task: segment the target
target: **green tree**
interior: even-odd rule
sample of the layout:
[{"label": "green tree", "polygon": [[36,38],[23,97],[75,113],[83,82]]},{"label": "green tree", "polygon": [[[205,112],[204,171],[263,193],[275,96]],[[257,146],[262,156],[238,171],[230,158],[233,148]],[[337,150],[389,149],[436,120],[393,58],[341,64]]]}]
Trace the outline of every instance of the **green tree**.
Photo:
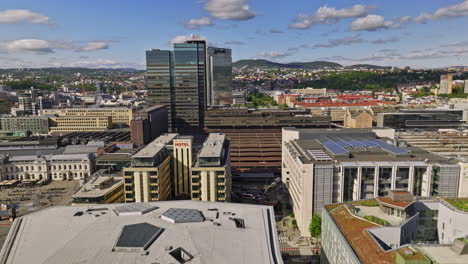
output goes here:
[{"label": "green tree", "polygon": [[312,237],[316,237],[320,236],[321,232],[321,218],[319,214],[313,214],[309,227],[309,231]]}]

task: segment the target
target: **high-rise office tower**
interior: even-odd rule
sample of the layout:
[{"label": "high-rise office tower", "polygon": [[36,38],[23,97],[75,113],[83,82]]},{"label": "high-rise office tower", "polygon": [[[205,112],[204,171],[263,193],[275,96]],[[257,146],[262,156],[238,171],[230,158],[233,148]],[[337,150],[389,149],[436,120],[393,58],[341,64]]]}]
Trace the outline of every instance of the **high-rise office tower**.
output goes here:
[{"label": "high-rise office tower", "polygon": [[232,86],[232,60],[231,49],[209,47],[207,50],[207,89],[208,105],[216,105],[231,104],[233,103]]},{"label": "high-rise office tower", "polygon": [[147,66],[147,87],[149,100],[155,104],[160,104],[169,106],[169,119],[168,123],[170,131],[175,132],[187,133],[196,132],[204,126],[204,115],[206,107],[206,41],[193,39],[183,43],[174,44],[174,51],[160,50],[153,49],[146,52]]}]

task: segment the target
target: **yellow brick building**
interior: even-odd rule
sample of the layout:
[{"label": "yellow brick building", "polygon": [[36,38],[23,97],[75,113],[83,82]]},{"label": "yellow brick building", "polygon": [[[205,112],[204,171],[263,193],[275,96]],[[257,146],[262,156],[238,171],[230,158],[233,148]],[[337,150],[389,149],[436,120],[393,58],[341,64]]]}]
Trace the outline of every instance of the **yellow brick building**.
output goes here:
[{"label": "yellow brick building", "polygon": [[56,117],[50,117],[50,122],[49,133],[62,132],[74,132],[95,131],[106,131],[112,127],[112,118],[109,116],[58,116]]},{"label": "yellow brick building", "polygon": [[42,110],[41,115],[52,115],[63,116],[76,117],[81,116],[104,117],[111,117],[114,124],[125,124],[129,126],[132,119],[132,115],[133,111],[131,108],[119,107],[109,107],[105,108],[76,108],[54,109],[46,109]]}]

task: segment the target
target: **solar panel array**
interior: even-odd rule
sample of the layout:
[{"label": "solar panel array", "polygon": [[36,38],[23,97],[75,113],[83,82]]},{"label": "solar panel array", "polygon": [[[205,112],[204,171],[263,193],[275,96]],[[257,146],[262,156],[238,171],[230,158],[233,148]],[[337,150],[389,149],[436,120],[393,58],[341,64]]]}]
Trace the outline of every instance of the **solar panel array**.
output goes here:
[{"label": "solar panel array", "polygon": [[315,160],[320,161],[332,161],[331,157],[322,150],[308,150],[309,153]]},{"label": "solar panel array", "polygon": [[409,150],[394,146],[384,142],[382,140],[373,138],[361,138],[339,137],[327,137],[317,140],[329,151],[335,155],[349,154],[348,148],[373,148],[377,147],[394,154],[402,154],[409,153]]}]

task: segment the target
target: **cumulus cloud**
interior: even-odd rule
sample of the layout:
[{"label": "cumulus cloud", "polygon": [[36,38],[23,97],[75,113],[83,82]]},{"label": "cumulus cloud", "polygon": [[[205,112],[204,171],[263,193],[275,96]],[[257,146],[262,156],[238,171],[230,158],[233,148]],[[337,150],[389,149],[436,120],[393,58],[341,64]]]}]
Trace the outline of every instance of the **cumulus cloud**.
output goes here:
[{"label": "cumulus cloud", "polygon": [[180,35],[171,39],[168,44],[171,46],[172,46],[176,43],[183,43],[189,40],[193,40],[195,39],[200,40],[204,40],[208,43],[209,43],[208,39],[206,37],[193,35]]},{"label": "cumulus cloud", "polygon": [[93,41],[86,44],[87,45],[77,48],[76,51],[78,51],[89,52],[98,50],[107,49],[109,48],[109,41]]},{"label": "cumulus cloud", "polygon": [[226,45],[244,45],[245,43],[241,41],[232,40],[234,41],[227,41],[223,43]]},{"label": "cumulus cloud", "polygon": [[383,44],[392,43],[400,41],[400,39],[396,37],[390,37],[388,38],[383,38],[377,39],[370,41],[371,43],[376,44]]},{"label": "cumulus cloud", "polygon": [[17,40],[0,42],[0,49],[13,52],[27,52],[39,54],[43,54],[52,53],[54,52],[50,46],[49,42],[44,40],[34,39],[21,39]]},{"label": "cumulus cloud", "polygon": [[468,0],[466,0],[461,3],[442,8],[441,8],[437,10],[433,13],[422,13],[418,16],[413,19],[414,22],[426,22],[429,20],[437,20],[454,18],[459,17],[468,16]]},{"label": "cumulus cloud", "polygon": [[307,29],[314,25],[319,24],[328,24],[337,23],[340,19],[349,18],[357,18],[367,16],[369,11],[376,9],[376,7],[357,4],[349,8],[337,9],[333,7],[323,6],[317,9],[315,13],[311,15],[299,15],[295,20],[296,23],[289,25],[290,28],[303,29]]},{"label": "cumulus cloud", "polygon": [[381,29],[397,28],[399,25],[394,23],[394,22],[389,21],[385,21],[384,17],[379,15],[375,15],[371,14],[373,15],[367,15],[366,17],[362,17],[357,19],[351,23],[350,29],[353,31],[375,31]]},{"label": "cumulus cloud", "polygon": [[272,52],[261,52],[257,53],[257,56],[260,57],[272,59],[281,58],[286,57],[291,55],[290,53],[286,52],[274,51],[270,51]]},{"label": "cumulus cloud", "polygon": [[211,26],[213,25],[212,21],[210,17],[205,16],[198,19],[191,19],[186,23],[186,27],[190,29],[196,29],[200,28],[204,26]]},{"label": "cumulus cloud", "polygon": [[356,36],[351,36],[338,39],[331,39],[327,41],[329,42],[324,43],[320,43],[313,46],[315,48],[330,48],[340,46],[344,46],[353,44],[357,43],[361,43],[364,42],[360,35],[354,35]]},{"label": "cumulus cloud", "polygon": [[213,18],[227,20],[225,19],[232,20],[246,20],[251,19],[255,17],[255,13],[251,12],[249,5],[247,4],[247,0],[208,0],[204,7],[210,14]]},{"label": "cumulus cloud", "polygon": [[38,13],[32,11],[27,9],[8,9],[10,10],[1,11],[0,14],[0,24],[12,24],[25,22],[29,23],[38,24],[51,24],[51,20],[48,16]]}]

